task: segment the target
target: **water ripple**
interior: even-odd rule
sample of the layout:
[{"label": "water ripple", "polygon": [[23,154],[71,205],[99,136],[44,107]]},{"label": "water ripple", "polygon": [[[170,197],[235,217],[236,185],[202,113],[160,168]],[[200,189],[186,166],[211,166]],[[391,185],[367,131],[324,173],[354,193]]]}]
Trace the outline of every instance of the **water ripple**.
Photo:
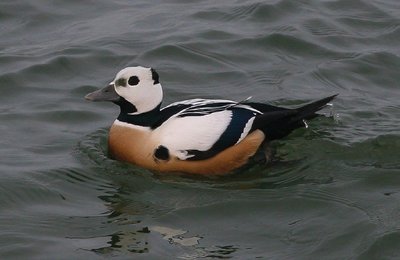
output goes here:
[{"label": "water ripple", "polygon": [[[258,257],[284,259],[365,258],[391,258],[398,252],[400,182],[399,171],[400,108],[398,103],[400,21],[398,0],[262,1],[257,0],[235,1],[126,1],[60,1],[56,4],[34,1],[1,1],[0,6],[0,78],[1,160],[0,195],[0,254],[5,258],[107,258],[185,259],[218,258],[254,259]],[[318,97],[339,93],[334,103],[334,112],[341,115],[338,122],[328,118],[317,118],[309,122],[310,129],[299,129],[283,140],[272,143],[275,159],[266,165],[259,157],[232,175],[216,178],[163,175],[110,159],[107,154],[107,127],[119,111],[110,104],[83,102],[84,94],[108,83],[120,68],[131,65],[153,66],[159,72],[166,94],[165,103],[196,97],[225,98],[240,100],[253,95],[255,101],[266,100],[273,104],[294,107]]]},{"label": "water ripple", "polygon": [[351,33],[342,28],[338,28],[335,24],[329,23],[320,19],[314,18],[315,19],[311,19],[304,22],[303,26],[313,34],[313,35],[318,36],[335,36],[340,37],[347,36],[351,36]]}]

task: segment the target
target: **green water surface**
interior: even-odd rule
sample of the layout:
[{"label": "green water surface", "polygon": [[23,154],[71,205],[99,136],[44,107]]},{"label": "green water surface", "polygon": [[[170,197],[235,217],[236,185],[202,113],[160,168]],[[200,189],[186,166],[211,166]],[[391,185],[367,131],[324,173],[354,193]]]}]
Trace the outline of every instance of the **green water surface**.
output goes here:
[{"label": "green water surface", "polygon": [[[7,259],[258,259],[400,259],[400,250],[400,2],[396,0],[345,0],[191,1],[65,0],[9,1],[0,1],[0,259]],[[309,128],[297,130],[285,139],[273,143],[276,160],[268,165],[254,163],[232,175],[215,179],[162,175],[109,159],[106,145],[108,129],[119,111],[113,104],[85,102],[85,94],[109,83],[121,68],[132,65],[151,66],[158,71],[165,94],[164,105],[180,100],[200,97],[239,100],[252,96],[253,100],[291,107],[339,92],[333,108],[336,119],[320,118],[309,122]]]}]

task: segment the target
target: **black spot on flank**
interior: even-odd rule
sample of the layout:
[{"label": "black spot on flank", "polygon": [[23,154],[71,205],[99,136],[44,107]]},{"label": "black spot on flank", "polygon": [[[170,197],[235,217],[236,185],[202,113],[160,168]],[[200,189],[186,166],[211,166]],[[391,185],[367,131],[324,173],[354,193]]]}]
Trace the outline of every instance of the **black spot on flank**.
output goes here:
[{"label": "black spot on flank", "polygon": [[160,160],[168,160],[170,156],[169,155],[169,151],[165,146],[159,145],[161,146],[158,146],[156,150],[155,149],[154,154],[155,158],[159,159]]},{"label": "black spot on flank", "polygon": [[131,76],[128,81],[128,84],[132,86],[134,86],[138,84],[140,80],[139,79],[137,76]]},{"label": "black spot on flank", "polygon": [[159,84],[159,76],[157,72],[152,68],[151,67],[152,78],[154,82],[154,84]]}]

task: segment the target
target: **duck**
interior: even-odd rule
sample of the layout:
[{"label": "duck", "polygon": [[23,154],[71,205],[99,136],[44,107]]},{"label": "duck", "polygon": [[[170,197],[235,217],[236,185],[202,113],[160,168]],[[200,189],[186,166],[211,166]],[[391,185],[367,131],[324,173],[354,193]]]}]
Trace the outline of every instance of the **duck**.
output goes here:
[{"label": "duck", "polygon": [[126,162],[150,170],[162,173],[183,173],[205,175],[221,175],[230,173],[243,166],[264,146],[274,140],[284,138],[297,128],[307,127],[307,121],[319,116],[318,111],[330,104],[337,94],[326,97],[294,109],[275,106],[263,103],[251,102],[247,99],[240,101],[236,101],[221,99],[206,99],[198,98],[175,102],[162,108],[163,92],[159,75],[154,68],[137,66],[122,69],[106,87],[97,90],[86,95],[85,99],[91,101],[109,101],[119,106],[120,110],[118,117],[111,126],[108,137],[108,152],[113,159]]}]

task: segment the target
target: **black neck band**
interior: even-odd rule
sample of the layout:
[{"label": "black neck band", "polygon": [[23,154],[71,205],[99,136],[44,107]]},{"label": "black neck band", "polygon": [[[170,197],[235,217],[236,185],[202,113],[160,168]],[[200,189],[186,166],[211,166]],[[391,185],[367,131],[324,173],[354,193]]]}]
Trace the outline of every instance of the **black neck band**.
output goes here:
[{"label": "black neck band", "polygon": [[[156,107],[153,110],[146,112],[138,114],[132,115],[129,113],[133,113],[137,111],[136,107],[125,100],[124,100],[123,104],[117,103],[120,107],[121,109],[120,113],[118,117],[118,120],[123,122],[132,124],[142,126],[152,127],[160,118],[160,111],[161,103]],[[130,104],[126,106],[125,102]],[[128,111],[132,111],[133,112],[128,112]]]}]

